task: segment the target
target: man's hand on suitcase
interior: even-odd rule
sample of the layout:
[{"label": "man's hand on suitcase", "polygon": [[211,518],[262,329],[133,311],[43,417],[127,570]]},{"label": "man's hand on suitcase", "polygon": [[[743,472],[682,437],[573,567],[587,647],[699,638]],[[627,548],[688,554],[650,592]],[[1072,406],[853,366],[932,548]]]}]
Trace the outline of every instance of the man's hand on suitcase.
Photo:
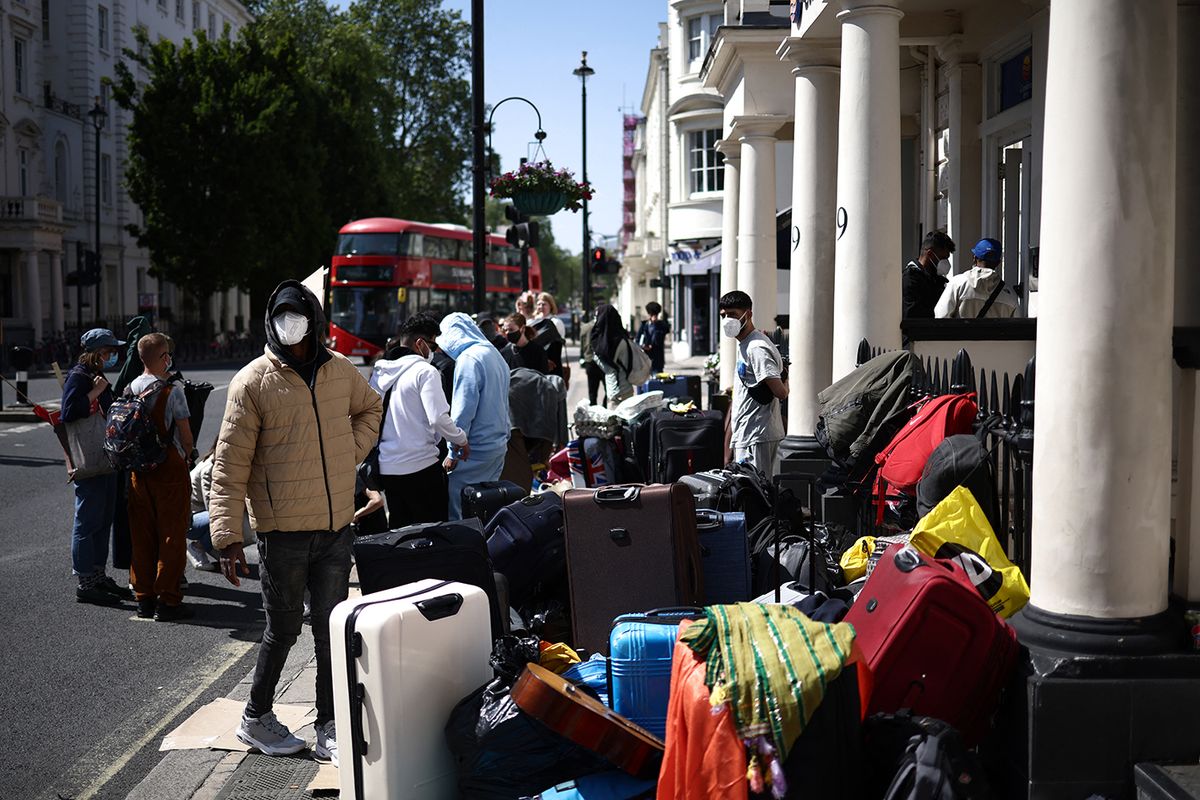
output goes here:
[{"label": "man's hand on suitcase", "polygon": [[243,543],[234,543],[220,550],[220,564],[222,573],[230,583],[236,586],[240,586],[240,580],[237,576],[238,573],[248,577],[250,573],[244,550]]}]

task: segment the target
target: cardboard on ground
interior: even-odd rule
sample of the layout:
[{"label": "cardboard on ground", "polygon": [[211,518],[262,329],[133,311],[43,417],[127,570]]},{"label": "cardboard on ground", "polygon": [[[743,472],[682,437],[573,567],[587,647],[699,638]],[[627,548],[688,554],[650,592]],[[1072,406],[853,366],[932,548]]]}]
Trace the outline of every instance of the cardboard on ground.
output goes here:
[{"label": "cardboard on ground", "polygon": [[340,788],[338,767],[329,762],[321,762],[317,772],[307,788],[307,791],[315,796],[337,793]]},{"label": "cardboard on ground", "polygon": [[[228,698],[220,698],[201,708],[166,736],[160,746],[159,751],[191,749],[211,749],[249,752],[250,748],[238,740],[235,735],[245,703]],[[314,721],[317,710],[311,705],[276,704],[273,709],[280,721],[293,731],[297,730]]]}]

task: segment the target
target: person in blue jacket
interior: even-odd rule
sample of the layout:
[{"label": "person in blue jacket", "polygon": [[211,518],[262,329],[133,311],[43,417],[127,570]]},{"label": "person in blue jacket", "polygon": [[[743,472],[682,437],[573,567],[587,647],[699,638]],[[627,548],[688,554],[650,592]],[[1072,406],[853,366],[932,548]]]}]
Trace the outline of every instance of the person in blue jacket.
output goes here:
[{"label": "person in blue jacket", "polygon": [[467,433],[470,455],[468,460],[456,460],[453,453],[443,463],[449,475],[449,520],[461,520],[461,493],[463,488],[484,482],[498,480],[504,464],[510,432],[509,399],[509,368],[503,357],[469,316],[460,312],[453,312],[440,321],[439,347],[455,361],[451,417],[456,425]]}]

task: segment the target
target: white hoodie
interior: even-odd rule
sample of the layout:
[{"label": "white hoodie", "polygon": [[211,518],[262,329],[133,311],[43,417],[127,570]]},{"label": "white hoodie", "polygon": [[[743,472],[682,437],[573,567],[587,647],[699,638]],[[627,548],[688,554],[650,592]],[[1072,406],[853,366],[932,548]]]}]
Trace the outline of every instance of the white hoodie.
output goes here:
[{"label": "white hoodie", "polygon": [[381,424],[380,459],[381,473],[385,475],[408,475],[429,467],[438,462],[438,442],[444,438],[453,444],[461,446],[467,442],[467,435],[450,419],[450,407],[445,397],[439,372],[418,354],[409,354],[395,360],[380,360],[376,364],[369,384],[383,397],[390,388],[392,393]]}]

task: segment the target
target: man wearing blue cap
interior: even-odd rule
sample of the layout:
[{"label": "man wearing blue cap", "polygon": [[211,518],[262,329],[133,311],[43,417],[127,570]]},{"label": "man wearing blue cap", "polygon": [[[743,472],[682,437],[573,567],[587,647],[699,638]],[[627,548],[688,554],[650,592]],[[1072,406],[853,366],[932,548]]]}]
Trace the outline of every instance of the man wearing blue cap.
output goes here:
[{"label": "man wearing blue cap", "polygon": [[995,239],[987,238],[981,240],[972,248],[973,264],[971,269],[950,279],[935,307],[936,318],[1010,318],[1015,316],[1019,307],[1019,301],[1015,292],[1003,282],[999,269],[1002,257],[1001,243]]}]

